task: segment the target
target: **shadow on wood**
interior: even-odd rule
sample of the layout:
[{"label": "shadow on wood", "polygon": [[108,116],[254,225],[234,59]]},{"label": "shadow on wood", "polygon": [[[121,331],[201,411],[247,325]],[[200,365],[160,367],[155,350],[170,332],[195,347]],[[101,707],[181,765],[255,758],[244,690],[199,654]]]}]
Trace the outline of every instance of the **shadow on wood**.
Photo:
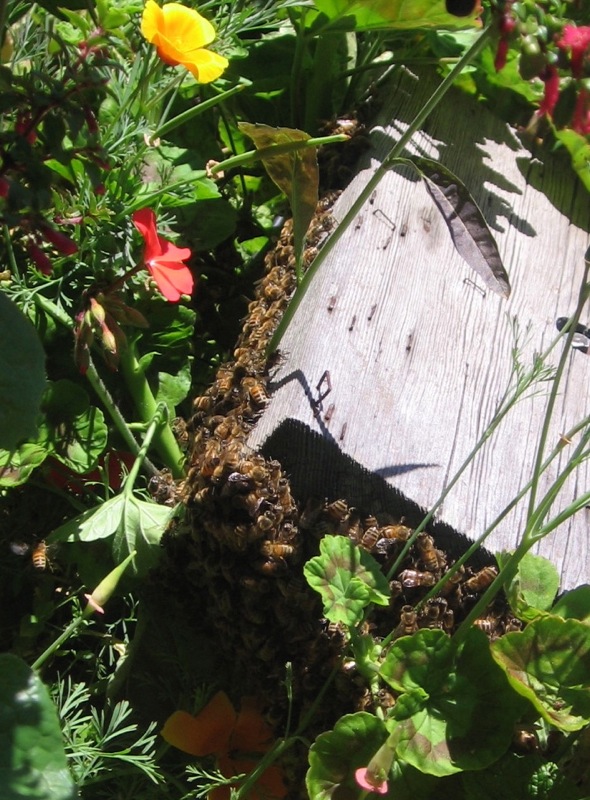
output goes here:
[{"label": "shadow on wood", "polygon": [[[415,470],[426,470],[435,465],[425,464],[404,464],[392,465],[384,476],[369,471],[342,451],[328,430],[324,429],[323,435],[314,432],[297,420],[284,420],[265,442],[261,450],[265,457],[278,460],[289,477],[291,488],[296,499],[303,503],[310,498],[334,500],[342,497],[363,516],[371,514],[377,517],[384,514],[404,521],[408,526],[416,528],[427,512],[405,497],[383,478]],[[437,545],[453,558],[460,556],[472,544],[469,539],[441,521],[435,521],[427,529],[436,537]],[[492,555],[481,547],[468,563],[476,569],[494,562]],[[298,448],[292,447],[295,440]]]}]

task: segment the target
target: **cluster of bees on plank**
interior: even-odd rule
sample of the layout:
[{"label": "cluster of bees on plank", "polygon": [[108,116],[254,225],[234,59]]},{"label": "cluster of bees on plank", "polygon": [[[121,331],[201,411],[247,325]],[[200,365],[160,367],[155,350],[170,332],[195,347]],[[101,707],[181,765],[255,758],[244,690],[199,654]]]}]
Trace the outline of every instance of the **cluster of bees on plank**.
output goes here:
[{"label": "cluster of bees on plank", "polygon": [[[376,557],[386,573],[413,531],[408,525],[376,510],[376,516],[350,507],[344,499],[299,502],[292,494],[290,483],[279,462],[252,450],[247,443],[248,434],[268,402],[267,384],[278,359],[265,357],[267,345],[295,287],[291,224],[287,223],[276,248],[266,259],[266,274],[259,284],[234,353],[234,360],[220,367],[213,385],[193,402],[193,415],[185,427],[190,437],[188,473],[180,492],[188,514],[186,527],[165,537],[166,560],[161,572],[170,590],[180,597],[185,612],[214,636],[226,661],[232,665],[242,693],[262,693],[269,702],[269,719],[279,728],[286,712],[285,663],[292,664],[293,693],[301,714],[316,697],[346,644],[343,631],[323,619],[320,598],[304,581],[303,564],[318,552],[320,539],[327,534],[346,535]],[[438,627],[450,633],[497,574],[492,566],[477,570],[461,568],[441,593],[416,612],[415,605],[449,568],[446,555],[436,547],[431,534],[421,533],[407,554],[400,571],[391,582],[391,605],[368,620],[368,631],[379,637],[395,629],[400,636],[424,627]],[[366,693],[350,667],[337,690],[326,694],[324,706],[316,718],[318,731],[332,725],[343,713],[367,706]],[[310,262],[330,227],[332,195],[319,205],[308,239],[306,260]],[[504,607],[494,608],[477,624],[493,637],[503,632],[507,624]]]}]

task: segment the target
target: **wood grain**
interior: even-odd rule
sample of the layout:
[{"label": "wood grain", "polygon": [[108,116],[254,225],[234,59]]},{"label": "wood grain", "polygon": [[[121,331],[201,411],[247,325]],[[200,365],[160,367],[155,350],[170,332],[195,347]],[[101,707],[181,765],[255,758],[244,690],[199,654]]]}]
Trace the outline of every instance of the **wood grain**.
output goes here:
[{"label": "wood grain", "polygon": [[[590,229],[590,199],[571,171],[567,161],[544,151],[530,152],[515,132],[470,98],[453,91],[412,141],[409,151],[440,160],[464,181],[482,210],[494,234],[511,281],[512,293],[508,302],[491,292],[455,251],[445,223],[421,182],[406,168],[389,172],[315,277],[280,346],[286,358],[272,379],[273,398],[250,438],[250,444],[280,459],[290,472],[296,489],[304,495],[346,497],[374,512],[390,511],[393,504],[413,520],[432,506],[486,428],[511,380],[516,327],[520,332],[519,357],[525,366],[556,337],[556,318],[571,314],[576,304]],[[461,478],[439,512],[437,519],[458,533],[475,540],[530,478],[550,386],[538,385],[536,395],[519,403]],[[377,164],[432,90],[436,78],[400,71],[372,135],[373,151],[333,211],[340,220]],[[558,565],[564,589],[590,581],[589,510],[585,509],[540,543],[537,550]],[[590,357],[572,349],[549,437],[551,448],[562,433],[589,412]],[[492,551],[514,548],[527,516],[524,501],[503,522],[486,542]],[[553,514],[590,488],[589,469],[584,464],[565,486]],[[568,447],[544,478],[544,487],[554,479],[568,455]],[[314,402],[327,388],[326,371],[332,388],[318,407]],[[547,363],[557,363],[558,347]]]}]

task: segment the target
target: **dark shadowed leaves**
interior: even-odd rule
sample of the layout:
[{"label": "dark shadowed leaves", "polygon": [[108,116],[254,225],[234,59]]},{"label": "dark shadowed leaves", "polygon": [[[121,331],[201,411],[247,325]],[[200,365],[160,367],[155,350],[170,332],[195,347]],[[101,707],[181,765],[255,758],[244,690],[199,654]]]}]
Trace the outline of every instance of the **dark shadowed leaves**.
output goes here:
[{"label": "dark shadowed leaves", "polygon": [[0,292],[0,340],[2,344],[0,351],[0,385],[2,400],[0,408],[0,448],[10,451],[24,440],[34,436],[36,428],[36,421],[46,380],[44,351],[35,328],[14,303]]},{"label": "dark shadowed leaves", "polygon": [[421,174],[427,189],[443,216],[448,227],[455,247],[464,260],[480,275],[490,289],[506,299],[510,294],[509,279],[503,264],[495,241],[482,213],[464,184],[449,170],[436,161],[424,158],[415,158],[413,162]]},{"label": "dark shadowed leaves", "polygon": [[[296,260],[299,264],[303,251],[306,233],[315,211],[318,199],[319,174],[316,147],[303,147],[299,149],[277,155],[265,154],[262,160],[269,176],[278,187],[288,198],[293,216],[293,231]],[[276,128],[265,125],[240,122],[239,129],[252,139],[258,151],[272,146],[306,141],[311,137],[302,130],[287,128]]]},{"label": "dark shadowed leaves", "polygon": [[23,798],[34,800],[74,800],[78,795],[68,769],[58,715],[46,688],[38,677],[24,661],[13,654],[0,654],[0,783],[2,800],[19,800]]}]

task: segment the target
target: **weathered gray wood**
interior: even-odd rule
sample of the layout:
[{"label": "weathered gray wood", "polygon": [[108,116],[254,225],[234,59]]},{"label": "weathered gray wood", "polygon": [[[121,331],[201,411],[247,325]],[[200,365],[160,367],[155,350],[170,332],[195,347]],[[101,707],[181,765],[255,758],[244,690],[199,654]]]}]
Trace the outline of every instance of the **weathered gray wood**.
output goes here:
[{"label": "weathered gray wood", "polygon": [[[287,466],[295,484],[311,495],[351,497],[360,484],[346,482],[339,451],[390,485],[408,501],[414,519],[416,507],[430,508],[487,426],[511,378],[515,317],[520,331],[520,357],[525,365],[556,336],[556,318],[571,314],[576,304],[590,227],[590,201],[565,161],[544,152],[531,155],[511,129],[473,101],[457,92],[450,95],[413,142],[410,151],[441,160],[468,185],[493,231],[510,277],[513,292],[508,302],[490,292],[454,250],[446,225],[422,184],[407,173],[389,172],[313,281],[280,347],[287,356],[273,378],[274,396],[249,440],[253,447],[263,446]],[[536,397],[520,402],[447,498],[438,518],[472,539],[477,538],[530,477],[547,398],[547,386],[542,384]],[[381,116],[393,124],[373,130],[373,165],[360,172],[333,210],[340,220],[375,166],[432,90],[433,82],[402,73]],[[590,581],[589,511],[585,509],[540,544],[538,551],[555,561],[562,575],[563,589]],[[572,350],[548,445],[589,411],[590,357]],[[492,551],[514,548],[524,524],[525,502],[507,517],[487,543]],[[556,511],[590,488],[589,469],[585,464],[565,486]],[[318,396],[317,384],[328,370],[332,388],[319,415],[310,400]],[[388,501],[376,498],[374,480],[369,494],[384,511]],[[555,477],[560,462],[550,469],[542,487]]]}]

